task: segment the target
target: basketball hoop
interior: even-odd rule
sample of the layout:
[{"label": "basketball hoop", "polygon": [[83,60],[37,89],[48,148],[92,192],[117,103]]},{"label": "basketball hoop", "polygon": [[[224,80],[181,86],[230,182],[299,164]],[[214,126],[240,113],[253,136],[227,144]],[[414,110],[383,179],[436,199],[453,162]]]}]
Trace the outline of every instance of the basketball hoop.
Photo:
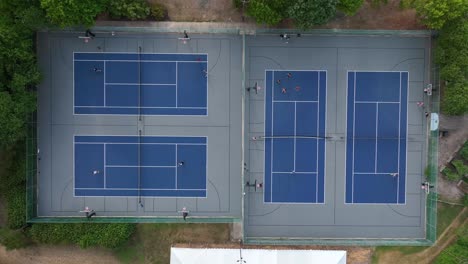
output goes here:
[{"label": "basketball hoop", "polygon": [[190,38],[182,37],[177,39],[179,39],[179,41],[181,41],[184,45],[188,43],[189,40],[190,42]]},{"label": "basketball hoop", "polygon": [[79,39],[83,39],[84,43],[88,43],[91,38],[92,40],[92,37],[86,36],[78,36]]}]

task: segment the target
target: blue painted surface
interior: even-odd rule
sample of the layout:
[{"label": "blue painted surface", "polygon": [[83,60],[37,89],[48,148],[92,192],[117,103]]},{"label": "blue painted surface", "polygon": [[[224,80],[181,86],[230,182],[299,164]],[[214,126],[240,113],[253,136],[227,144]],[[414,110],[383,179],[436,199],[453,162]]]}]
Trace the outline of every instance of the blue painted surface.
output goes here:
[{"label": "blue painted surface", "polygon": [[75,196],[157,196],[180,197],[206,197],[206,176],[207,152],[206,137],[164,137],[146,136],[139,138],[135,136],[75,136],[74,140],[75,154],[75,168],[74,172],[75,190]]},{"label": "blue painted surface", "polygon": [[140,113],[144,115],[207,115],[207,54],[168,54],[108,53],[74,53],[74,114],[136,115]]},{"label": "blue painted surface", "polygon": [[406,199],[405,195],[406,173],[407,94],[408,90],[408,72],[348,72],[347,124],[346,157],[346,203],[389,203],[404,204]]},{"label": "blue painted surface", "polygon": [[[326,87],[326,71],[266,71],[265,90],[265,164],[264,199],[265,203],[324,203],[324,183],[325,139],[307,138],[302,137],[325,137]],[[285,135],[288,138],[277,138]]]}]

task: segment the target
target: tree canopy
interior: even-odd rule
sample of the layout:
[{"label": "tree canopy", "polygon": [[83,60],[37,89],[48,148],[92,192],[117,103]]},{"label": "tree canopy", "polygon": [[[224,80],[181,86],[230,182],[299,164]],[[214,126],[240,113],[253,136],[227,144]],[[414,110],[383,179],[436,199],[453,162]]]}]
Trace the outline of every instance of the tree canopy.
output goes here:
[{"label": "tree canopy", "polygon": [[67,27],[81,25],[88,27],[92,26],[94,22],[96,16],[105,10],[106,5],[106,1],[102,0],[40,0],[41,7],[46,11],[47,16],[53,24],[57,25],[61,27]]}]

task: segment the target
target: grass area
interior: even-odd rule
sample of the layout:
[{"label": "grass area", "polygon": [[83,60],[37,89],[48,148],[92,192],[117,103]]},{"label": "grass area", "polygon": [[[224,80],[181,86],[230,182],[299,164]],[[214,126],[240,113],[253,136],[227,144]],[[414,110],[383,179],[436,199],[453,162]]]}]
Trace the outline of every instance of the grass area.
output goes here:
[{"label": "grass area", "polygon": [[31,244],[31,242],[29,238],[20,230],[13,230],[6,228],[0,228],[0,244],[4,245],[5,246],[7,250],[22,248],[23,248]]},{"label": "grass area", "polygon": [[460,212],[463,208],[462,206],[458,206],[441,203],[438,204],[437,213],[437,237],[439,237],[446,228],[451,224],[453,220]]},{"label": "grass area", "polygon": [[115,251],[117,258],[123,263],[146,263],[169,264],[170,260],[170,246],[177,243],[218,244],[229,242],[229,224],[138,224],[134,234],[128,243]]},{"label": "grass area", "polygon": [[422,251],[428,248],[429,247],[415,246],[378,246],[380,247],[376,247],[372,257],[372,263],[375,264],[379,263],[379,260],[381,255],[391,251],[397,251],[403,254],[404,255],[408,255],[417,253]]},{"label": "grass area", "polygon": [[[455,218],[461,211],[464,207],[440,203],[439,202],[437,210],[437,237],[439,237],[442,233],[452,222]],[[372,263],[379,263],[380,256],[385,253],[393,251],[397,251],[404,255],[409,255],[417,253],[423,251],[429,247],[409,246],[382,246],[380,247],[376,247],[374,253],[372,257]]]}]

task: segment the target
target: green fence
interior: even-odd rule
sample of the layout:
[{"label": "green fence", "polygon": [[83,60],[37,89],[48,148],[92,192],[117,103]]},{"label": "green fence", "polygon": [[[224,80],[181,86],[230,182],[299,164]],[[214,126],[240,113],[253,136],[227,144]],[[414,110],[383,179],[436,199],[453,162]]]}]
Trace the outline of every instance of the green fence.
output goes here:
[{"label": "green fence", "polygon": [[426,239],[432,242],[435,242],[437,238],[437,205],[438,195],[436,191],[437,189],[438,167],[438,151],[439,135],[438,120],[440,96],[440,84],[439,71],[438,67],[432,67],[431,76],[431,82],[433,90],[429,103],[431,112],[432,112],[431,119],[437,118],[437,123],[435,119],[431,121],[432,125],[429,130],[428,153],[428,157],[426,175],[426,179],[432,187],[426,201]]},{"label": "green fence", "polygon": [[26,151],[26,208],[26,220],[29,221],[37,216],[37,177],[38,173],[37,168],[37,157],[38,153],[37,142],[37,113],[35,112],[31,114],[28,120],[27,126]]}]

